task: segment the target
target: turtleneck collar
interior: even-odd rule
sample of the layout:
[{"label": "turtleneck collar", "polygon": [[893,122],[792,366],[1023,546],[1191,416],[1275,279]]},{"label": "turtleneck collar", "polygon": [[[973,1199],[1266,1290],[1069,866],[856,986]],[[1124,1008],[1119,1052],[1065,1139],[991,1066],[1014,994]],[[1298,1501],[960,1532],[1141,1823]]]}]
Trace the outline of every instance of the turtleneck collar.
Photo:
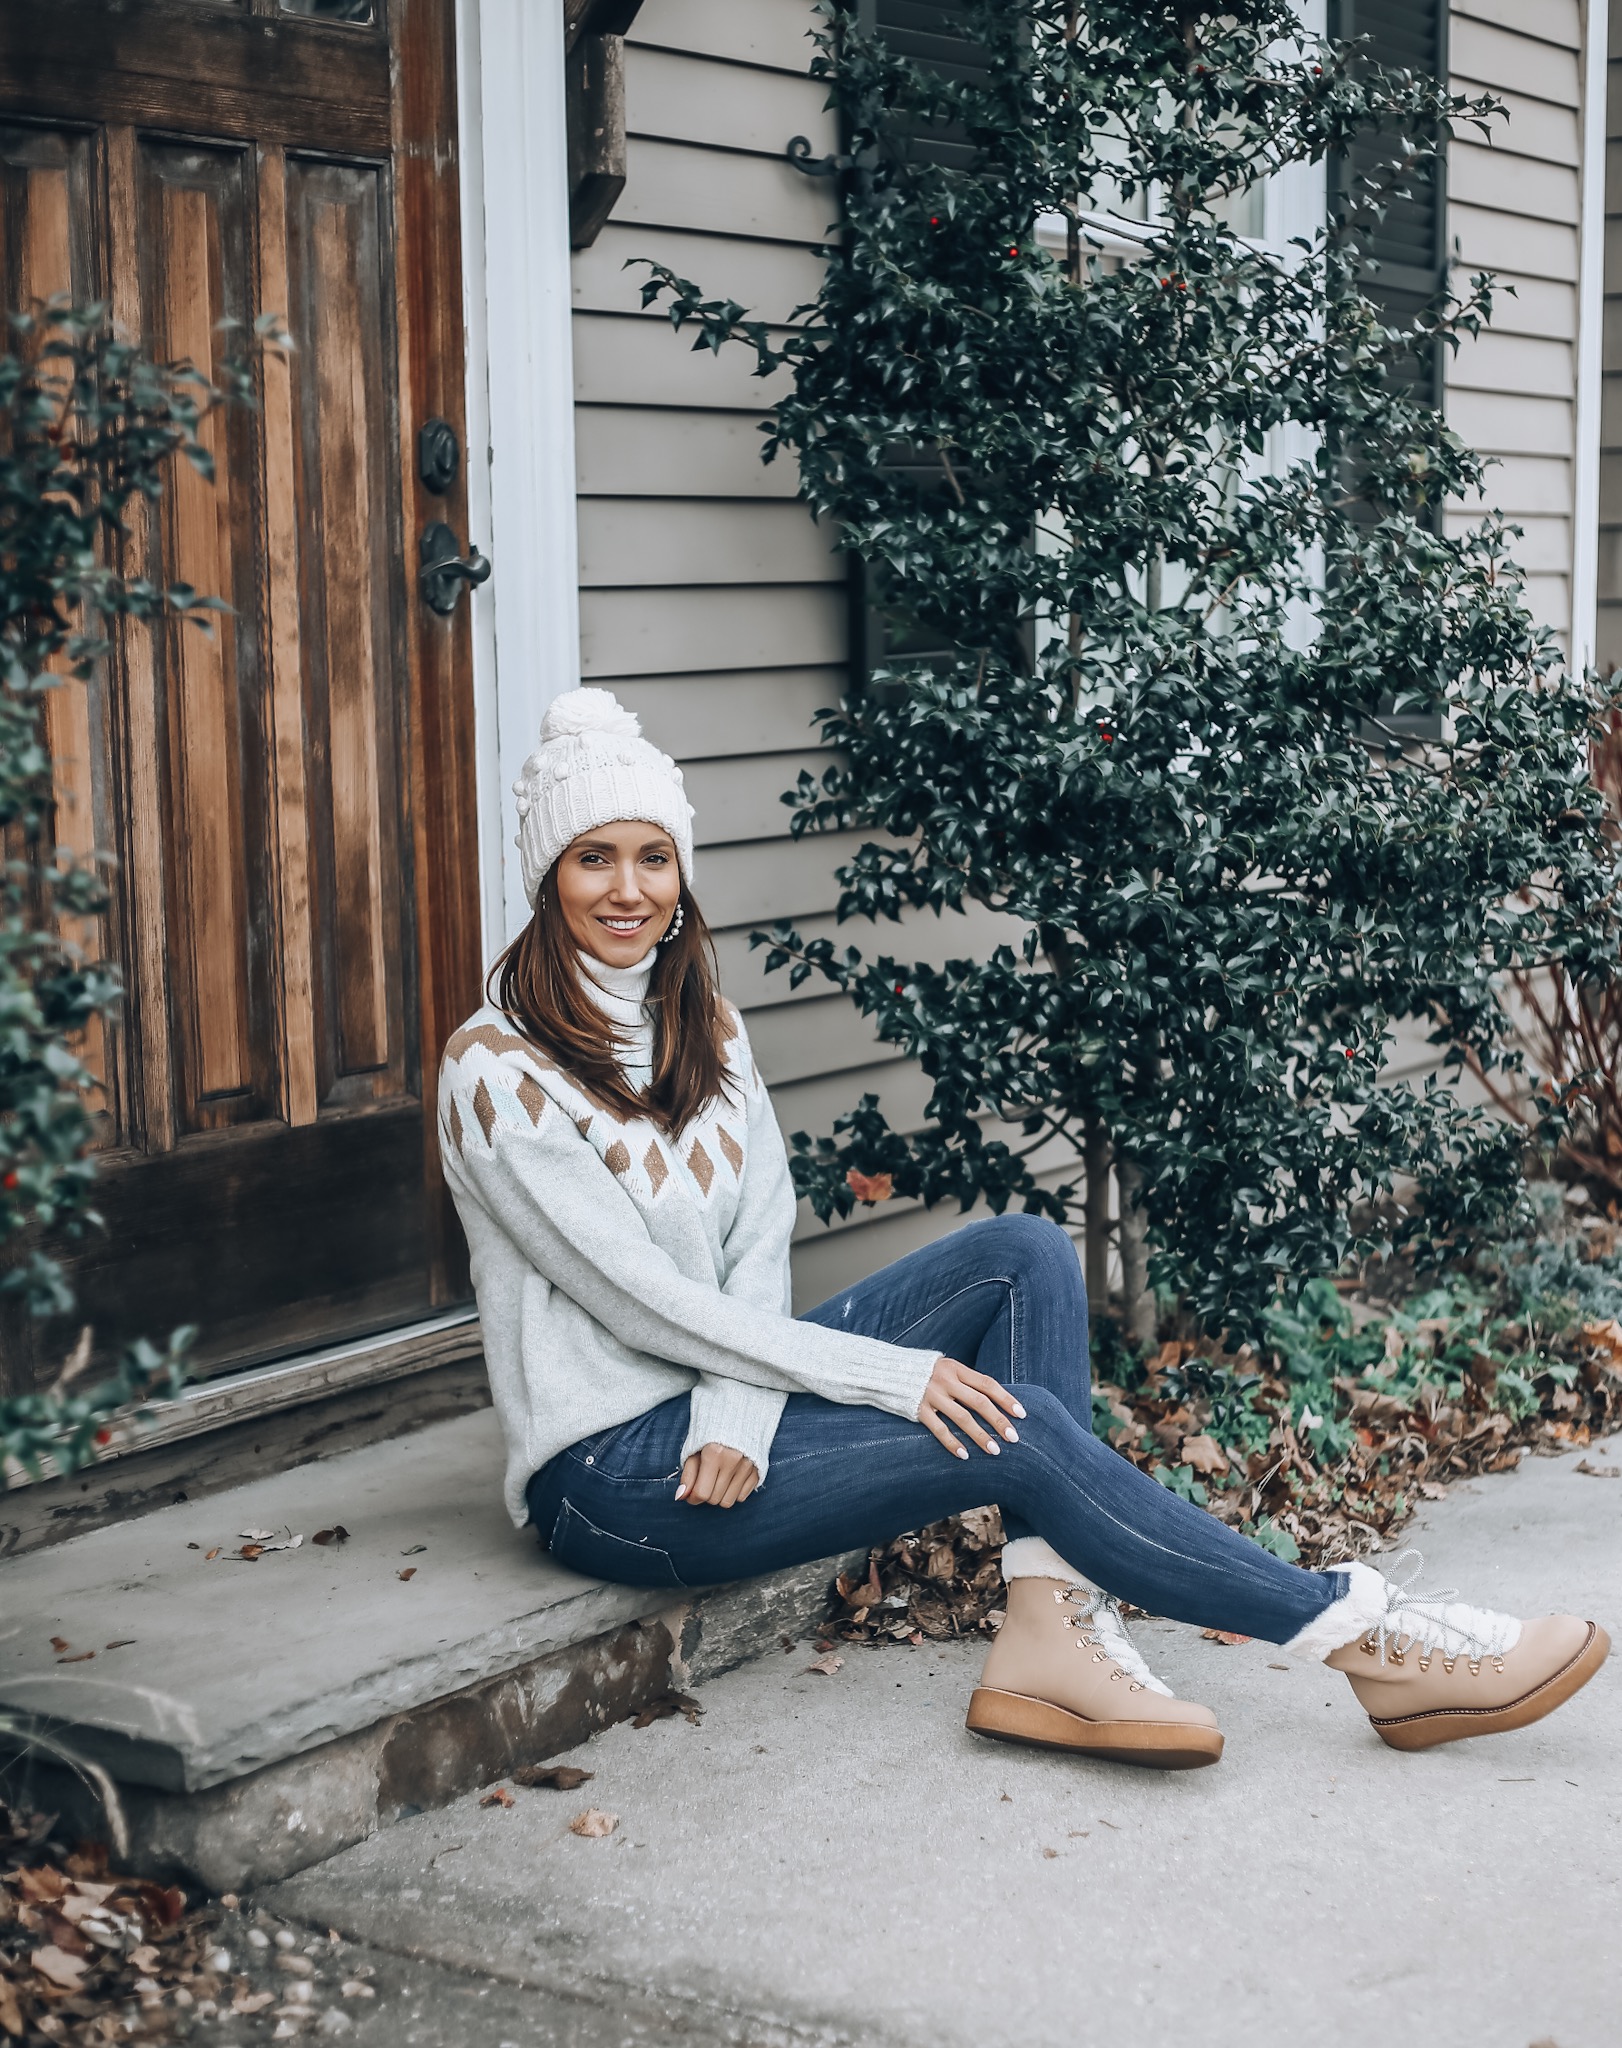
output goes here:
[{"label": "turtleneck collar", "polygon": [[581,952],[577,960],[584,988],[610,1021],[621,1046],[620,1063],[627,1080],[635,1090],[643,1091],[652,1083],[653,1031],[646,1009],[646,996],[657,951],[654,947],[636,966],[615,968]]},{"label": "turtleneck collar", "polygon": [[588,990],[618,1022],[623,1010],[625,1022],[640,1022],[657,950],[651,948],[642,961],[630,967],[614,967],[582,952],[578,956],[581,974]]}]

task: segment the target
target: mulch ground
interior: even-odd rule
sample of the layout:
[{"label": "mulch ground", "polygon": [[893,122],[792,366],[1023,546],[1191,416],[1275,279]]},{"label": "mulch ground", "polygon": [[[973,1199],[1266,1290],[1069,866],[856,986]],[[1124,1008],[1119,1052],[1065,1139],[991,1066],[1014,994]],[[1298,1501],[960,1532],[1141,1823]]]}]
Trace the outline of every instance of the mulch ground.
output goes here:
[{"label": "mulch ground", "polygon": [[0,2038],[61,2048],[107,2048],[115,2042],[168,2043],[215,2032],[226,2021],[237,2041],[331,2040],[353,2031],[352,2013],[373,1997],[370,1966],[358,1963],[336,1936],[315,1939],[243,1908],[231,1894],[219,1901],[123,1874],[111,1867],[103,1844],[69,1846],[56,1837],[54,1816],[0,1809]]}]

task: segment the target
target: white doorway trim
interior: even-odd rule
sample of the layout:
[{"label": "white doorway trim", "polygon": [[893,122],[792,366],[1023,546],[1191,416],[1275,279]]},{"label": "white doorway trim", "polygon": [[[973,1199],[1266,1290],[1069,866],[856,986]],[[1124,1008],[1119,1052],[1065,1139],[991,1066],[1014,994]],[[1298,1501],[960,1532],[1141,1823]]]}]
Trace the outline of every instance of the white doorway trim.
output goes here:
[{"label": "white doorway trim", "polygon": [[528,917],[513,843],[518,825],[511,786],[532,747],[546,703],[579,682],[578,581],[562,0],[458,0],[457,15],[470,525],[495,566],[491,582],[474,596],[474,669],[483,938],[489,960]]}]

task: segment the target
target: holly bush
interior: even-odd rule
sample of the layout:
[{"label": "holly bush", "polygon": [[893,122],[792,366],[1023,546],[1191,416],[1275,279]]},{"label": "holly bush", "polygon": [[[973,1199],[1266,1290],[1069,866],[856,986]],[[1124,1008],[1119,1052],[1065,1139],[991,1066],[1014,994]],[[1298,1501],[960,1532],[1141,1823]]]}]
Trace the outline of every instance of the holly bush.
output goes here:
[{"label": "holly bush", "polygon": [[[99,1082],[82,1057],[85,1028],[93,1017],[111,1018],[119,998],[118,975],[67,936],[72,921],[98,918],[110,904],[101,866],[53,847],[53,786],[43,715],[48,691],[85,684],[110,651],[109,634],[120,619],[144,626],[174,613],[205,619],[221,603],[182,584],[165,587],[130,569],[129,519],[160,496],[164,467],[178,457],[210,476],[213,462],[199,430],[211,409],[251,400],[249,371],[232,362],[215,382],[191,365],[159,365],[113,330],[104,307],[52,304],[10,317],[8,349],[0,357],[0,864],[0,1282],[34,1319],[71,1314],[74,1299],[53,1246],[97,1227],[94,1193]],[[14,1458],[37,1475],[47,1452],[66,1470],[86,1461],[116,1411],[175,1384],[191,1333],[180,1330],[163,1350],[144,1342],[131,1347],[104,1381],[77,1388],[92,1356],[88,1332],[52,1389],[0,1399],[0,1462]]]},{"label": "holly bush", "polygon": [[[895,1131],[869,1096],[823,1138],[796,1140],[796,1182],[824,1217],[880,1192],[1073,1214],[1087,1145],[1106,1142],[1150,1232],[1151,1275],[1216,1327],[1257,1335],[1278,1287],[1397,1243],[1429,1257],[1499,1224],[1520,1198],[1523,1136],[1459,1086],[1467,1064],[1505,1075],[1519,1059],[1498,994],[1504,976],[1559,960],[1575,978],[1609,973],[1617,949],[1617,865],[1585,759],[1612,687],[1570,671],[1527,611],[1506,525],[1484,505],[1485,463],[1451,431],[1415,367],[1481,329],[1493,282],[1476,275],[1398,326],[1375,297],[1364,256],[1370,225],[1424,168],[1450,124],[1489,123],[1494,107],[1304,33],[1289,0],[975,0],[968,13],[987,71],[956,82],[900,59],[833,5],[814,61],[846,129],[843,217],[816,302],[776,328],[657,265],[643,290],[705,349],[740,342],[791,385],[765,425],[764,456],[793,451],[805,501],[858,554],[896,652],[820,722],[840,762],[793,793],[795,831],[856,827],[871,834],[839,872],[841,918],[984,906],[1015,918],[1022,940],[937,968],[775,930],[769,960],[842,989],[934,1082],[925,1129]],[[1235,199],[1287,165],[1347,162],[1359,136],[1361,174],[1319,230],[1280,252],[1235,231]],[[1100,209],[1138,206],[1135,256],[1101,249]],[[1421,1078],[1391,1078],[1399,1038],[1424,1043]],[[949,132],[961,148],[930,151],[897,139]]]}]

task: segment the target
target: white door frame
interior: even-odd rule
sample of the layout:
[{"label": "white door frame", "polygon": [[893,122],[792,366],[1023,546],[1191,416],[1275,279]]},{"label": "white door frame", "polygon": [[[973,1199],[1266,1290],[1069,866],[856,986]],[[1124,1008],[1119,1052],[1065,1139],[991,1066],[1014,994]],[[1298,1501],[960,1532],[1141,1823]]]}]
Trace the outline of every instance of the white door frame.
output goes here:
[{"label": "white door frame", "polygon": [[488,961],[528,919],[514,843],[518,823],[511,787],[534,743],[545,704],[579,682],[578,577],[562,0],[457,0],[459,124],[467,370],[468,501],[471,530],[494,564],[491,582],[473,595],[475,730],[484,950]]}]

